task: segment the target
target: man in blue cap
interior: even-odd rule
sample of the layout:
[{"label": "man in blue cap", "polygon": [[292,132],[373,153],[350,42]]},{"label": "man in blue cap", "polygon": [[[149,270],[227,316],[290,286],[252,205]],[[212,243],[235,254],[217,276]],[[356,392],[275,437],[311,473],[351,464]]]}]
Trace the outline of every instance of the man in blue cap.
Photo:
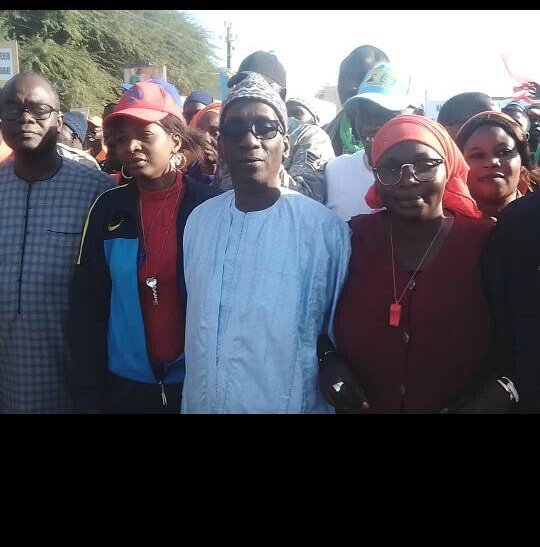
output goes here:
[{"label": "man in blue cap", "polygon": [[329,162],[326,171],[327,190],[328,194],[326,206],[347,222],[351,217],[361,214],[368,214],[372,211],[365,201],[364,197],[375,179],[372,170],[372,145],[375,134],[389,120],[401,114],[412,114],[415,110],[410,97],[410,75],[389,63],[382,63],[369,70],[354,96],[348,98],[343,105],[343,109],[361,143],[363,148],[351,154],[342,154]]},{"label": "man in blue cap", "polygon": [[68,111],[63,114],[63,120],[64,124],[61,132],[57,141],[74,148],[82,149],[87,130],[88,124],[85,116],[82,112],[76,111]]},{"label": "man in blue cap", "polygon": [[[383,62],[388,63],[389,59],[383,51],[371,45],[363,45],[354,49],[342,62],[339,69],[338,84],[337,89],[340,102],[342,106],[357,93],[358,88],[369,71],[375,66]],[[346,154],[353,154],[364,149],[362,143],[354,128],[347,111],[343,109],[324,128],[330,137],[336,157]]]},{"label": "man in blue cap", "polygon": [[82,112],[76,111],[69,111],[63,114],[63,125],[57,137],[57,149],[59,154],[64,157],[88,166],[95,169],[100,169],[99,165],[95,159],[89,154],[83,151],[83,143],[86,135],[88,124],[85,116]]},{"label": "man in blue cap", "polygon": [[183,106],[183,112],[185,120],[188,125],[196,114],[207,106],[214,102],[213,97],[207,92],[203,90],[198,90],[191,93],[186,99]]}]

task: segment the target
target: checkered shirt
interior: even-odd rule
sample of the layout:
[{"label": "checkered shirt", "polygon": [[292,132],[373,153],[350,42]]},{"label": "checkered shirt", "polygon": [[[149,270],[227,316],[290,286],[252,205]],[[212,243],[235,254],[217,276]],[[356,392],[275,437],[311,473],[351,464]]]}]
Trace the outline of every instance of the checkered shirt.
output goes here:
[{"label": "checkered shirt", "polygon": [[73,405],[66,384],[66,370],[70,362],[67,338],[67,327],[70,287],[83,228],[89,208],[100,193],[113,186],[111,176],[64,158],[58,173],[50,179],[29,184],[15,175],[13,160],[9,159],[0,165],[0,411],[4,413],[64,413],[73,411]]}]

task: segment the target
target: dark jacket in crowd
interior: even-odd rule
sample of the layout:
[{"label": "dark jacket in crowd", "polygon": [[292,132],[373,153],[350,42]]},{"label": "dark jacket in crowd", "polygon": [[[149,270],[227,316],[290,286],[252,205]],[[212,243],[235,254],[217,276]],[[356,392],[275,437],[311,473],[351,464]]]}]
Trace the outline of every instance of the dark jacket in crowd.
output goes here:
[{"label": "dark jacket in crowd", "polygon": [[502,212],[488,242],[484,259],[484,273],[489,291],[489,299],[495,320],[495,327],[497,350],[494,354],[500,363],[500,368],[510,370],[515,366],[515,379],[520,398],[520,412],[540,413],[540,191],[527,195],[509,204]]}]

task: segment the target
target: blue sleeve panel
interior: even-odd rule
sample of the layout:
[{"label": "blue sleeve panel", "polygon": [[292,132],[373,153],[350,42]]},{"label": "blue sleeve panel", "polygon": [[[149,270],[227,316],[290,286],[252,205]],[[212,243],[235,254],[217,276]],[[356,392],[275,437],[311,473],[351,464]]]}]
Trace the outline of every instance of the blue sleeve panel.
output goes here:
[{"label": "blue sleeve panel", "polygon": [[[151,369],[146,346],[144,325],[139,297],[137,273],[137,255],[139,242],[137,238],[133,239],[117,238],[104,241],[104,250],[112,281],[112,286],[108,335],[109,371],[117,375],[135,381],[146,383],[157,383]],[[183,381],[184,372],[183,368],[171,371],[167,376],[165,383],[179,383]]]}]

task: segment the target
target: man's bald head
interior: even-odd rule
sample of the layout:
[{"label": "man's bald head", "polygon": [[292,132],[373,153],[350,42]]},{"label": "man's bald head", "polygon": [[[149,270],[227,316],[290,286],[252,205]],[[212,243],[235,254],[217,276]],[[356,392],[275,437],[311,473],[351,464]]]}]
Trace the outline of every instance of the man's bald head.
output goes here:
[{"label": "man's bald head", "polygon": [[24,72],[16,75],[7,82],[2,91],[0,99],[1,103],[9,102],[13,94],[17,94],[19,88],[23,86],[25,87],[29,86],[42,89],[50,95],[50,100],[48,104],[58,110],[60,109],[60,100],[57,91],[47,79],[34,72]]},{"label": "man's bald head", "polygon": [[500,111],[499,107],[489,95],[479,92],[465,92],[454,96],[447,100],[441,107],[438,114],[437,122],[443,125],[453,139],[455,140],[460,129],[471,117],[485,111]]}]

